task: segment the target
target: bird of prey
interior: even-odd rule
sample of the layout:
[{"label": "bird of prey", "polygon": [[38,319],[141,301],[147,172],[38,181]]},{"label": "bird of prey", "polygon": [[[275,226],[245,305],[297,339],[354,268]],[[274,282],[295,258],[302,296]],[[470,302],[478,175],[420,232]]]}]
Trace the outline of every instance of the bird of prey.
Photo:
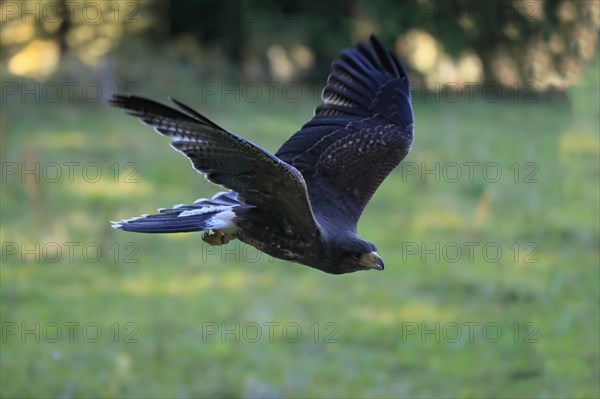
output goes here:
[{"label": "bird of prey", "polygon": [[392,52],[384,48],[376,37],[370,36],[370,43],[358,42],[355,47],[343,50],[332,64],[331,71],[322,94],[322,103],[314,110],[314,116],[273,154],[251,142],[219,126],[191,108],[173,99],[176,109],[136,96],[116,96],[111,100],[113,105],[124,109],[171,140],[170,145],[189,159],[197,171],[204,174],[208,180],[231,190],[186,205],[182,204],[148,215],[112,223],[114,228],[126,231],[146,233],[169,233],[203,231],[203,240],[212,245],[222,245],[233,239],[238,239],[274,257],[309,266],[330,274],[341,274],[364,270],[384,270],[384,264],[374,245],[357,236],[357,223],[365,207],[380,184],[411,150],[414,129],[409,80],[406,71]]}]

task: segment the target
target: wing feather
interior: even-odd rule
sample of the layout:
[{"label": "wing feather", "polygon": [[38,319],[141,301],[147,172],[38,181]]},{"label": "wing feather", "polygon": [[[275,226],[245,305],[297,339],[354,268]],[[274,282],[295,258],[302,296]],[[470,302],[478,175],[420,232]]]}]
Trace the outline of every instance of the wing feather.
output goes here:
[{"label": "wing feather", "polygon": [[237,192],[240,200],[249,205],[261,206],[305,229],[308,235],[314,234],[318,229],[310,203],[305,182],[301,173],[291,166],[247,140],[223,129],[187,106],[175,100],[172,101],[182,110],[180,111],[145,98],[133,96],[115,96],[111,101],[115,106],[126,109],[128,113],[137,117],[145,123],[153,126],[157,132],[170,138],[172,147],[190,159],[195,169],[206,175],[208,180]]},{"label": "wing feather", "polygon": [[[364,208],[380,184],[408,153],[412,144],[414,125],[408,76],[402,65],[390,51],[385,49],[375,37],[371,35],[370,44],[359,43],[353,48],[343,50],[332,65],[332,70],[322,94],[323,103],[316,108],[313,118],[283,144],[275,155],[299,170],[305,178],[315,214],[320,215],[330,213],[341,215],[348,226],[355,226]],[[331,207],[339,208],[334,212]]]}]

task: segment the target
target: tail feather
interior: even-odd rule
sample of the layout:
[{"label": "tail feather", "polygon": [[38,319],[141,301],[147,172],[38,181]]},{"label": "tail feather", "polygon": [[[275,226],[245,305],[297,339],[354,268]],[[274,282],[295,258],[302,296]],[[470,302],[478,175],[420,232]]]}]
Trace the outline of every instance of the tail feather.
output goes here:
[{"label": "tail feather", "polygon": [[120,230],[144,233],[170,233],[204,231],[219,229],[225,232],[233,232],[238,230],[234,220],[236,216],[235,210],[242,205],[237,199],[236,193],[219,193],[211,199],[200,199],[189,205],[182,204],[169,208],[159,209],[160,214],[145,215],[112,223],[112,227]]}]

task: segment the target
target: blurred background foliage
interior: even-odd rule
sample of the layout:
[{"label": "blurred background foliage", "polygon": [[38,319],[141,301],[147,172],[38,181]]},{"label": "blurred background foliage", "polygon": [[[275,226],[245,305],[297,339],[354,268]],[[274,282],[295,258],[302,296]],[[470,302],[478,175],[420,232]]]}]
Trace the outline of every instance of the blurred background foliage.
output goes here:
[{"label": "blurred background foliage", "polygon": [[526,83],[533,83],[541,90],[563,90],[597,54],[600,23],[600,4],[595,1],[532,0],[490,1],[453,0],[449,1],[418,0],[396,1],[334,0],[319,1],[284,0],[280,1],[148,0],[133,3],[126,0],[100,2],[89,0],[75,2],[48,0],[28,0],[23,2],[4,2],[1,9],[3,62],[12,74],[45,78],[57,73],[57,69],[78,70],[84,65],[90,68],[109,67],[114,54],[124,63],[139,60],[140,52],[156,62],[175,59],[195,64],[200,74],[223,79],[243,73],[246,79],[306,80],[326,74],[333,55],[350,43],[376,32],[387,43],[391,43],[414,73],[414,82],[435,89],[437,83],[494,82],[519,90]]},{"label": "blurred background foliage", "polygon": [[[1,280],[0,397],[366,397],[555,397],[600,398],[600,81],[598,49],[599,1],[240,1],[39,1],[0,2],[1,38],[0,189]],[[273,151],[311,116],[332,61],[340,50],[375,32],[408,66],[414,88],[415,142],[412,151],[375,194],[358,226],[361,237],[375,243],[386,262],[386,272],[334,276],[264,256],[234,241],[216,251],[200,242],[199,234],[137,235],[111,230],[109,222],[210,195],[221,189],[204,181],[186,161],[146,126],[104,103],[116,91],[144,95],[160,101],[170,96],[180,99],[219,124]],[[468,242],[499,244],[503,255],[493,263],[477,250],[473,259],[450,260],[437,246],[454,248]],[[484,96],[453,101],[444,83],[458,90],[474,83],[501,88],[502,98],[492,101]],[[298,323],[304,335],[293,343],[278,330],[270,341],[265,323]],[[255,343],[236,333],[223,336],[222,329],[235,330],[235,324],[259,323],[263,337]],[[465,162],[499,165],[502,175],[498,182],[483,178],[480,166],[469,179]],[[494,343],[478,327],[470,340],[467,324],[497,323],[502,333]],[[103,255],[93,262],[79,250],[86,244],[99,245]],[[95,182],[87,178],[81,167],[96,164],[103,175]],[[441,173],[449,164],[463,166],[458,182]],[[103,335],[91,341],[82,327],[96,322]],[[302,89],[302,96],[280,91],[286,82]],[[440,329],[458,325],[463,330],[455,341],[452,327],[446,336]],[[205,322],[222,330],[207,336]],[[271,83],[277,83],[274,96],[263,95]],[[243,91],[249,87],[262,89],[262,97]],[[71,338],[65,323],[79,323]],[[65,244],[77,243],[71,260]],[[410,253],[404,244],[417,245],[418,253]],[[62,335],[55,340],[55,325],[62,327]],[[54,170],[56,164],[63,175],[55,180]],[[333,330],[336,343],[324,340]],[[77,164],[71,177],[67,163]],[[406,326],[419,329],[407,336]]]}]

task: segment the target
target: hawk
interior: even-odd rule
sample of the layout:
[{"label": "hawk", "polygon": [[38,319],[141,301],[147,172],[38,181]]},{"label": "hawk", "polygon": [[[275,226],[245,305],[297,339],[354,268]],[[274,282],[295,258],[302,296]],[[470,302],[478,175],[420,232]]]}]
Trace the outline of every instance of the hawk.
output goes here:
[{"label": "hawk", "polygon": [[221,127],[181,102],[171,99],[177,109],[138,96],[115,96],[111,101],[114,106],[122,108],[171,140],[171,146],[189,158],[195,170],[205,175],[208,180],[230,190],[205,199],[158,210],[159,214],[147,215],[113,223],[114,228],[126,231],[145,233],[169,233],[203,231],[202,239],[210,245],[223,245],[233,239],[237,239],[277,258],[305,265],[332,274],[341,274],[364,270],[384,270],[384,263],[373,244],[358,238],[357,223],[365,207],[380,184],[410,151],[413,139],[414,124],[408,75],[394,54],[383,47],[376,37],[370,36],[370,43],[358,42],[355,47],[343,50],[332,64],[331,71],[322,94],[322,103],[314,110],[314,116],[273,154],[253,143]]}]

